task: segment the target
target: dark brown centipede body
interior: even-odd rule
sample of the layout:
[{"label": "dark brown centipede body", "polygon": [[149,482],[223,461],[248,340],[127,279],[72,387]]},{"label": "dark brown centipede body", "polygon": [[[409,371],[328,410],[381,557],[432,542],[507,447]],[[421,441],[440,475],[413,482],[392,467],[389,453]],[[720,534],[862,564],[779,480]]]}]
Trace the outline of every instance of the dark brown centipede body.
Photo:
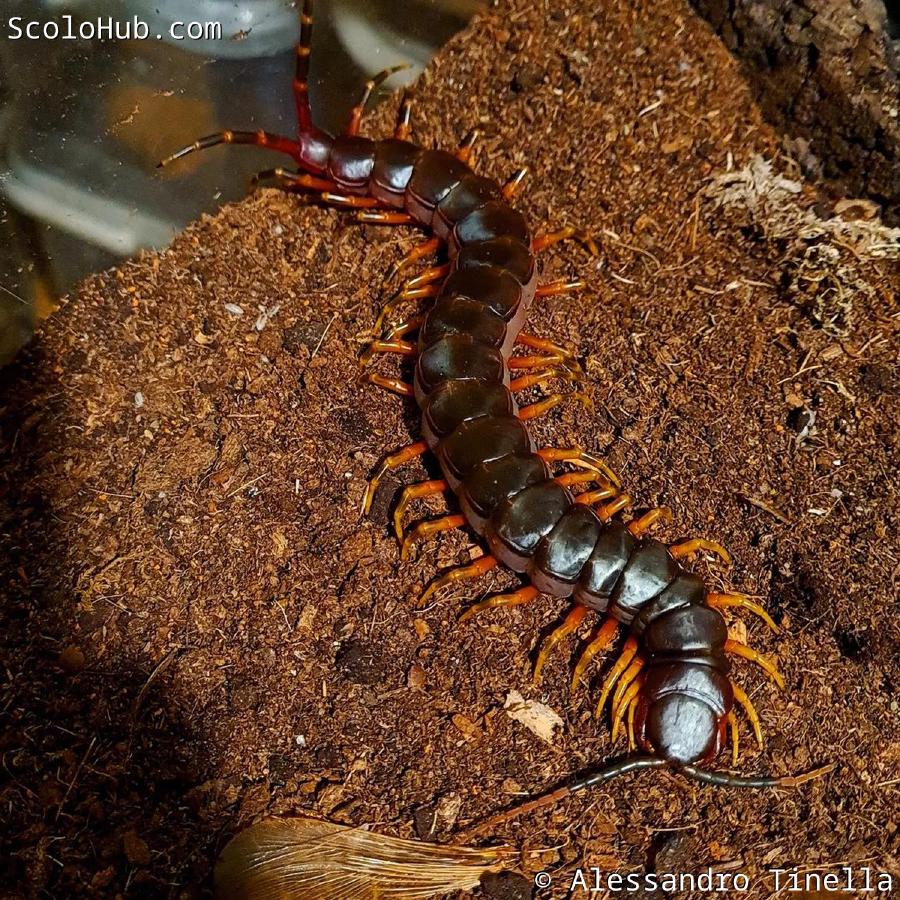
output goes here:
[{"label": "dark brown centipede body", "polygon": [[[256,132],[224,132],[201,140],[164,161],[219,143],[253,143],[291,155],[301,171],[270,170],[285,189],[316,192],[322,202],[356,208],[361,221],[419,225],[434,236],[403,262],[410,262],[446,244],[447,262],[408,282],[399,299],[430,298],[429,308],[372,344],[368,353],[395,352],[416,358],[412,385],[370,372],[368,380],[415,399],[421,410],[422,440],[387,457],[369,483],[366,510],[382,474],[431,450],[444,477],[405,489],[394,519],[400,537],[403,515],[411,500],[447,491],[454,493],[460,513],[417,525],[403,543],[404,556],[412,540],[465,524],[484,542],[489,554],[434,581],[422,599],[443,586],[484,574],[498,564],[526,577],[523,589],[476,604],[464,617],[491,607],[524,604],[542,593],[574,601],[566,620],[546,641],[535,666],[538,676],[550,650],[592,611],[605,617],[574,670],[576,684],[595,655],[610,646],[620,625],[628,629],[627,639],[602,688],[598,713],[611,698],[614,736],[625,722],[631,743],[659,760],[696,775],[690,764],[712,760],[722,747],[729,723],[737,757],[736,699],[748,714],[761,743],[759,721],[748,698],[730,678],[727,651],[755,660],[780,684],[781,678],[768,660],[729,638],[718,607],[743,605],[775,627],[764,611],[744,595],[709,593],[700,577],[684,570],[678,560],[700,549],[728,555],[714,542],[694,540],[670,547],[645,535],[651,525],[669,513],[659,508],[625,524],[615,516],[631,504],[613,473],[598,458],[577,449],[537,448],[526,422],[562,400],[558,393],[520,410],[515,392],[558,376],[574,378],[579,374],[570,353],[547,340],[522,333],[534,297],[577,287],[578,283],[539,286],[536,255],[543,247],[576,234],[572,228],[536,237],[510,200],[517,182],[501,185],[476,173],[467,165],[471,144],[454,153],[417,147],[408,141],[409,95],[393,139],[373,141],[357,134],[363,105],[372,88],[389,73],[373,78],[344,135],[333,137],[313,126],[305,93],[313,3],[305,0],[295,85],[300,125],[297,140]],[[581,470],[554,475],[551,463],[572,463]],[[522,357],[514,352],[520,345],[541,350],[544,355]],[[417,331],[414,344],[403,338]]]}]

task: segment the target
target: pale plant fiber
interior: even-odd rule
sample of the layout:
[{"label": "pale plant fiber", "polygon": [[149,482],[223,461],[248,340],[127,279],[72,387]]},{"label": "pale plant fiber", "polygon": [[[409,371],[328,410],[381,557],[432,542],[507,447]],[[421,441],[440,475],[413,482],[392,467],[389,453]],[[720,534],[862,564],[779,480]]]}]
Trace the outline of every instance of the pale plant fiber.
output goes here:
[{"label": "pale plant fiber", "polygon": [[481,849],[439,845],[401,839],[309,818],[266,819],[242,831],[225,848],[215,870],[217,900],[421,900],[475,887],[485,872],[498,870],[510,853],[501,848]]}]

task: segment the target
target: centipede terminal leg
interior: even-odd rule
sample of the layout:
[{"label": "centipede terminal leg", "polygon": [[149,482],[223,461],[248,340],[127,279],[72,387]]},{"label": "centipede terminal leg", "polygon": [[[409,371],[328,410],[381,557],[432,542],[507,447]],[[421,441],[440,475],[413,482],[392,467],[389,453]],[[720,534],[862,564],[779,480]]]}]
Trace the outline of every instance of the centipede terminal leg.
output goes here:
[{"label": "centipede terminal leg", "polygon": [[206,136],[172,153],[157,164],[158,168],[166,167],[173,162],[193,153],[211,148],[222,144],[251,145],[271,150],[288,155],[295,159],[299,159],[300,151],[300,144],[288,138],[261,130],[255,131],[242,131],[227,129]]},{"label": "centipede terminal leg", "polygon": [[299,41],[296,47],[295,71],[293,86],[298,125],[301,132],[309,131],[313,126],[308,93],[309,61],[310,57],[313,21],[312,8],[312,0],[304,0],[300,15],[301,28]]}]

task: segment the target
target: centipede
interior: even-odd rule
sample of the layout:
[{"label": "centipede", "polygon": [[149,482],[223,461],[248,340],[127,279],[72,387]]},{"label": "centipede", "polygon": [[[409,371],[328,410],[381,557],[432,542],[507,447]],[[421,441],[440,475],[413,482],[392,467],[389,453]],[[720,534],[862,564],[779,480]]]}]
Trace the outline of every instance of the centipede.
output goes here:
[{"label": "centipede", "polygon": [[[537,683],[552,652],[591,616],[596,624],[573,669],[572,690],[579,688],[595,659],[622,641],[600,687],[596,715],[610,709],[613,742],[626,734],[630,756],[523,807],[521,811],[626,772],[664,766],[706,784],[755,788],[797,785],[812,776],[742,776],[706,769],[730,742],[733,767],[739,760],[738,708],[745,712],[759,748],[764,747],[761,720],[748,695],[731,674],[730,656],[752,661],[782,690],[786,683],[772,660],[730,636],[722,610],[748,610],[778,632],[771,615],[748,594],[714,591],[685,564],[699,553],[713,554],[729,565],[730,554],[717,542],[697,537],[668,545],[650,535],[652,528],[673,518],[665,506],[632,517],[633,500],[602,457],[577,447],[538,447],[528,424],[570,398],[590,405],[585,393],[552,391],[525,406],[516,399],[523,391],[586,378],[573,350],[525,330],[526,316],[535,299],[585,288],[581,279],[541,282],[539,257],[546,248],[572,239],[596,256],[597,244],[589,234],[569,226],[535,233],[513,203],[525,170],[501,183],[471,168],[474,132],[454,152],[423,148],[410,141],[413,89],[405,89],[393,136],[377,140],[361,135],[362,114],[372,94],[397,68],[382,71],[369,81],[342,134],[334,136],[314,125],[308,92],[314,2],[303,0],[293,86],[298,127],[294,138],[258,131],[222,131],[200,139],[167,157],[160,166],[220,144],[256,145],[291,157],[296,169],[266,169],[255,180],[306,195],[320,204],[352,210],[360,223],[419,227],[427,234],[388,274],[393,279],[421,260],[433,261],[384,304],[372,333],[380,335],[363,351],[364,381],[415,401],[421,413],[421,438],[386,455],[372,473],[361,506],[369,515],[376,490],[386,474],[431,453],[442,476],[404,487],[393,512],[393,525],[405,560],[414,544],[453,529],[468,529],[482,543],[483,556],[435,577],[417,600],[421,608],[439,590],[478,579],[500,566],[521,577],[523,587],[473,603],[461,617],[463,623],[491,609],[528,605],[545,596],[571,601],[569,612],[538,649],[533,671]],[[457,511],[404,528],[405,517],[413,502],[445,494]],[[379,373],[371,363],[392,353],[413,362],[412,382]],[[424,310],[392,325],[395,308],[406,301],[425,301]]]}]

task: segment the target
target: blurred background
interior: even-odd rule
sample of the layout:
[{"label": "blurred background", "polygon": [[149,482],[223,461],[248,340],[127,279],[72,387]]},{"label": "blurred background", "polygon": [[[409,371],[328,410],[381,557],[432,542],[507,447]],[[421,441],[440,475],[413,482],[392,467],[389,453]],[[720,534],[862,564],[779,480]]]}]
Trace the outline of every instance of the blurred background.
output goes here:
[{"label": "blurred background", "polygon": [[[0,364],[9,360],[34,327],[83,276],[110,266],[143,248],[162,247],[189,221],[245,194],[253,172],[282,162],[271,154],[252,148],[211,150],[160,172],[154,167],[159,158],[198,137],[225,127],[295,133],[291,84],[298,19],[291,0],[3,0],[0,39]],[[317,0],[310,100],[318,123],[331,130],[340,129],[369,75],[401,61],[413,65],[386,83],[382,96],[417,76],[434,52],[470,19],[480,0]],[[133,16],[149,24],[149,40],[86,38],[98,20],[130,23]],[[13,37],[30,21],[40,31],[51,21],[75,39]],[[169,29],[174,22],[197,23],[194,39],[174,40]]]}]

